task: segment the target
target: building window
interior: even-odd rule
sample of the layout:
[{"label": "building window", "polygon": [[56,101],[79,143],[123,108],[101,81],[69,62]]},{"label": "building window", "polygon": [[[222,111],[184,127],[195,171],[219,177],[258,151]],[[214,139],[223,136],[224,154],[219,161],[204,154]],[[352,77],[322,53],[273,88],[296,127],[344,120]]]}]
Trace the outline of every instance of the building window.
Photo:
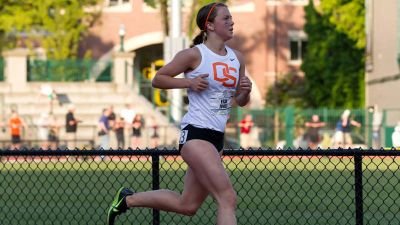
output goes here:
[{"label": "building window", "polygon": [[133,4],[131,4],[132,0],[105,0],[104,3],[104,5],[103,12],[108,13],[127,13],[132,11]]},{"label": "building window", "polygon": [[306,54],[307,44],[307,36],[304,31],[289,31],[289,45],[290,55],[289,57],[290,61],[297,62],[301,62],[304,57],[305,52]]},{"label": "building window", "polygon": [[107,5],[112,6],[118,5],[118,0],[109,0],[109,4]]},{"label": "building window", "polygon": [[305,6],[309,4],[309,1],[307,0],[289,0],[291,1],[287,1],[296,6]]},{"label": "building window", "polygon": [[106,5],[111,6],[115,6],[128,3],[131,1],[129,0],[108,0],[108,4]]},{"label": "building window", "polygon": [[303,40],[290,40],[290,60],[294,61],[295,60],[302,60],[304,57],[305,52],[307,43],[307,41]]}]

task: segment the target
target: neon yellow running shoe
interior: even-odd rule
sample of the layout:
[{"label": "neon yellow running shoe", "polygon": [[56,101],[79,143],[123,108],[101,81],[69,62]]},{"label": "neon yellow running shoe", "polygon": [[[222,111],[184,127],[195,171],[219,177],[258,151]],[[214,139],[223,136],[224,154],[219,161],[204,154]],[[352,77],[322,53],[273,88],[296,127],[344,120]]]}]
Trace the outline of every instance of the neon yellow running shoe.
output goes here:
[{"label": "neon yellow running shoe", "polygon": [[126,212],[128,208],[126,202],[126,197],[130,195],[132,195],[135,193],[131,190],[130,190],[127,188],[121,187],[116,194],[112,203],[108,210],[107,219],[107,224],[110,225],[114,225],[115,220],[117,216],[121,214]]}]

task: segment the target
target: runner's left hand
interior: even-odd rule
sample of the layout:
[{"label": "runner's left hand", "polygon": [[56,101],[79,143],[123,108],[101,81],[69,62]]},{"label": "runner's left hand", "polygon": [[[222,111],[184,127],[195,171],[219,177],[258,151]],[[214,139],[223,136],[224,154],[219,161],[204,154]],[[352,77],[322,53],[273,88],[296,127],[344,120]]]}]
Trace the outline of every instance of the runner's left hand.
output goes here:
[{"label": "runner's left hand", "polygon": [[252,88],[252,83],[248,77],[246,76],[242,76],[239,81],[239,87],[238,89],[240,93],[250,94],[249,93],[251,92]]}]

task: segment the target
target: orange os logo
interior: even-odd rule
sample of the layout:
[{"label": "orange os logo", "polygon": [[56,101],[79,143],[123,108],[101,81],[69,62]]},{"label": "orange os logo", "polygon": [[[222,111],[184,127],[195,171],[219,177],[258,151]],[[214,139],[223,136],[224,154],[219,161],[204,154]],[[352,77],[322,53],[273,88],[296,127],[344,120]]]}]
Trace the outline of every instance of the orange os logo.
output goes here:
[{"label": "orange os logo", "polygon": [[[222,83],[223,86],[228,87],[235,87],[237,82],[237,78],[234,76],[229,74],[230,70],[231,71],[236,73],[237,71],[236,69],[232,67],[227,67],[229,66],[225,63],[220,62],[216,62],[214,63],[213,64],[213,70],[214,80],[215,80]],[[222,71],[222,74],[217,72]]]}]

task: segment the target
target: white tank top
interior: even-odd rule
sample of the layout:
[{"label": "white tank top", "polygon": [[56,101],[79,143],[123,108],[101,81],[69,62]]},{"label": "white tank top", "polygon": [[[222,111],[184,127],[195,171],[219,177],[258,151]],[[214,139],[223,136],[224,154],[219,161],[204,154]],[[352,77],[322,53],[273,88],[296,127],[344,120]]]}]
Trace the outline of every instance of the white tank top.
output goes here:
[{"label": "white tank top", "polygon": [[192,71],[185,73],[185,78],[194,78],[202,74],[209,74],[207,78],[209,85],[207,89],[200,92],[198,92],[188,89],[189,106],[188,111],[183,118],[181,124],[182,129],[189,124],[202,128],[206,128],[219,131],[224,133],[227,120],[228,120],[233,99],[239,80],[239,73],[240,63],[233,50],[226,46],[227,54],[223,56],[214,53],[203,44],[194,46],[198,48],[201,54],[201,62],[198,67]]}]

